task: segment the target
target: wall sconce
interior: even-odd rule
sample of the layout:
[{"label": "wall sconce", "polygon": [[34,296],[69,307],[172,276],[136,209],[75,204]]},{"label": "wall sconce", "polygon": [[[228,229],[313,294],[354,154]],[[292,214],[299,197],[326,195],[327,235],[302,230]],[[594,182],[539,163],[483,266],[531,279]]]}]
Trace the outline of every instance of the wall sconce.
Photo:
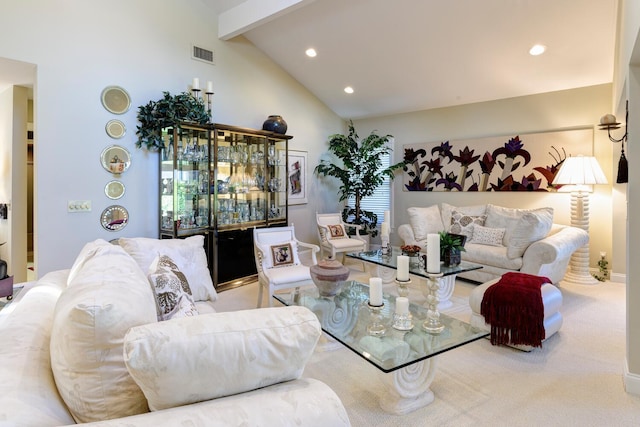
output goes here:
[{"label": "wall sconce", "polygon": [[607,114],[601,117],[599,126],[601,130],[607,130],[610,141],[614,143],[621,142],[621,155],[618,166],[617,183],[628,183],[628,163],[624,151],[624,144],[628,137],[627,122],[628,124],[628,101],[626,101],[625,131],[623,136],[618,139],[614,138],[611,134],[611,130],[619,129],[621,124],[617,122],[616,117],[612,114]]}]

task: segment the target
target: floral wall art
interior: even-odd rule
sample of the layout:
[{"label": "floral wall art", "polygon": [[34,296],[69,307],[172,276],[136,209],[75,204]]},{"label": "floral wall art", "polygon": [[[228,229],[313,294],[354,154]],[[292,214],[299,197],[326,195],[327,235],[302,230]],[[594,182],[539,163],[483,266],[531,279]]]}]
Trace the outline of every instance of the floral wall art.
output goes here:
[{"label": "floral wall art", "polygon": [[403,191],[555,191],[559,189],[551,184],[564,159],[569,156],[584,155],[593,155],[593,127],[576,129],[460,140],[446,140],[441,142],[409,144],[403,146],[405,165],[403,175]]}]

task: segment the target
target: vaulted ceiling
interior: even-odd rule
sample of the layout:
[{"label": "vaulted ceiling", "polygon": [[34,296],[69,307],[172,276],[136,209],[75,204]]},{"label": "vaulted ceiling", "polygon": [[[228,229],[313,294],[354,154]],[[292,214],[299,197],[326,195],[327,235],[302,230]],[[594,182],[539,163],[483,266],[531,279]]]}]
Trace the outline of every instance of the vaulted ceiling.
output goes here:
[{"label": "vaulted ceiling", "polygon": [[[472,103],[609,83],[613,80],[617,0],[326,0],[203,0],[219,18],[219,37],[225,40],[241,35],[245,37],[321,100],[338,115],[346,119],[355,119]],[[531,56],[528,51],[535,44],[544,44],[548,48],[543,55]],[[318,51],[315,58],[306,57],[305,50],[311,47]],[[342,89],[350,85],[355,93],[348,94]]]}]

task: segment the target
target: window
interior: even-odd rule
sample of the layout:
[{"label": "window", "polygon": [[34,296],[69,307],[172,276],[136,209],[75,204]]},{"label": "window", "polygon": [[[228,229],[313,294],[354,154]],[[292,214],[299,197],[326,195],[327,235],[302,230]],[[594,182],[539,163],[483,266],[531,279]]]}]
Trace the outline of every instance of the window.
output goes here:
[{"label": "window", "polygon": [[[377,216],[377,223],[380,224],[384,221],[384,212],[390,210],[392,185],[390,178],[385,176],[384,182],[376,191],[374,195],[361,199],[361,209],[374,212]],[[381,169],[387,168],[391,163],[391,154],[386,154],[382,156],[382,165]],[[349,198],[349,206],[354,207],[354,200]]]}]

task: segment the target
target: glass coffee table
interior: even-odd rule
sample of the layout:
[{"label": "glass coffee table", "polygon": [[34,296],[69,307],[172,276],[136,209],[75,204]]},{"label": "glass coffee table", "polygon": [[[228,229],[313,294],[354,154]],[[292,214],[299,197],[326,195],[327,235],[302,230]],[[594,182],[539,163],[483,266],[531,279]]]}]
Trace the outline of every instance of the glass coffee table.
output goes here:
[{"label": "glass coffee table", "polygon": [[[380,404],[385,411],[396,414],[404,414],[425,406],[432,402],[434,397],[430,387],[435,375],[438,355],[487,336],[488,332],[477,329],[467,323],[445,315],[439,316],[443,329],[438,333],[428,333],[422,325],[429,322],[430,309],[409,303],[410,321],[399,323],[395,314],[396,297],[387,294],[383,296],[383,305],[379,311],[368,306],[369,286],[354,281],[347,281],[339,294],[331,297],[320,296],[317,288],[309,287],[273,296],[284,305],[305,306],[317,315],[324,332],[383,372],[382,379],[387,386],[385,395],[381,397]],[[372,323],[380,324],[384,330],[383,334],[371,335],[369,331]]]},{"label": "glass coffee table", "polygon": [[[345,255],[350,258],[360,260],[377,267],[376,272],[370,271],[372,276],[381,277],[384,283],[391,283],[395,281],[397,267],[397,256],[403,254],[399,247],[393,247],[389,254],[383,255],[380,250],[348,253]],[[454,292],[456,275],[464,272],[481,269],[481,265],[463,261],[457,266],[446,267],[442,262],[440,265],[442,274],[438,281],[438,288],[436,294],[438,301],[437,309],[441,310],[449,307],[453,304],[450,299]],[[410,258],[409,269],[410,274],[427,280],[436,276],[431,275],[424,269],[424,262],[419,260],[419,256],[414,258]],[[400,296],[405,296],[409,293],[407,287],[410,282],[395,282],[398,283],[398,292]],[[429,298],[429,282],[427,285],[422,287],[425,297]]]}]

